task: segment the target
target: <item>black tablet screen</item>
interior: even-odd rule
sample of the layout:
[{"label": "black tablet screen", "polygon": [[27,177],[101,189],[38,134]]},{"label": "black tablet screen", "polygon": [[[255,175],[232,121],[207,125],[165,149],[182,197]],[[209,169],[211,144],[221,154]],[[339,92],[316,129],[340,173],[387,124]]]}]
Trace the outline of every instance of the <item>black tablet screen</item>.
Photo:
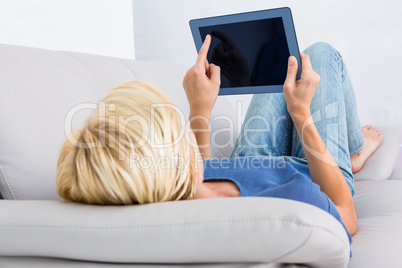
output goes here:
[{"label": "black tablet screen", "polygon": [[221,88],[253,86],[276,85],[283,85],[286,77],[287,69],[287,62],[290,55],[288,47],[284,28],[282,18],[267,19],[210,26],[199,28],[202,39],[203,41],[208,33],[212,36],[211,46],[207,57],[208,61],[221,67]]}]

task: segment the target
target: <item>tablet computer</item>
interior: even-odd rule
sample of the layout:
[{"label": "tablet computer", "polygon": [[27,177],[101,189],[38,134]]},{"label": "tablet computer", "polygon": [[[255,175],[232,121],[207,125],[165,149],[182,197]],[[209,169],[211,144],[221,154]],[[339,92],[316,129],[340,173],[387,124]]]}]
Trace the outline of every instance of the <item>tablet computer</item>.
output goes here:
[{"label": "tablet computer", "polygon": [[190,26],[197,50],[199,51],[207,34],[211,35],[211,45],[207,57],[208,61],[221,67],[221,87],[218,95],[249,94],[282,92],[287,72],[288,59],[290,55],[295,56],[299,64],[297,79],[300,79],[301,71],[301,64],[299,50],[290,8],[288,7],[206,18],[190,20]]}]

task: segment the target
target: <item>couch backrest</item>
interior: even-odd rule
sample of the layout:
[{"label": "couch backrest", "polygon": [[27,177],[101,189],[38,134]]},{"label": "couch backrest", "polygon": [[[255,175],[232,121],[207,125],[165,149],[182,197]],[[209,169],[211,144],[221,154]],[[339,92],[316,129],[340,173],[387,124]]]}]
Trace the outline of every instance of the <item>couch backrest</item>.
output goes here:
[{"label": "couch backrest", "polygon": [[[0,44],[0,98],[2,102],[0,110],[0,192],[4,199],[57,199],[55,180],[57,157],[65,137],[65,118],[72,114],[72,109],[87,107],[74,114],[72,125],[80,124],[86,119],[91,111],[91,104],[97,104],[107,93],[111,89],[122,82],[137,79],[150,81],[161,89],[181,107],[186,119],[188,118],[188,104],[182,85],[182,80],[187,67],[170,64],[121,59],[79,53],[54,51]],[[237,118],[230,104],[223,98],[219,98],[214,113],[221,116],[212,121],[212,130],[229,127]],[[218,157],[229,156],[236,137],[230,136],[228,131],[217,132],[214,138],[217,144],[213,150],[213,155]],[[236,123],[234,133],[238,132]]]}]

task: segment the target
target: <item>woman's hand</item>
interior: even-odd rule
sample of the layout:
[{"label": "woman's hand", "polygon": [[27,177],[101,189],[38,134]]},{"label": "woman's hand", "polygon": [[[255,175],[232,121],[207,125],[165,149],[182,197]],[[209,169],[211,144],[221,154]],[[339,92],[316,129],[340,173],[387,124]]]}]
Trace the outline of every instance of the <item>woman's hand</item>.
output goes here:
[{"label": "woman's hand", "polygon": [[296,77],[298,65],[295,58],[291,56],[288,63],[288,71],[284,86],[284,96],[287,103],[287,108],[292,118],[301,142],[307,161],[312,181],[320,186],[320,190],[326,194],[334,203],[347,229],[351,235],[356,234],[357,223],[357,219],[352,196],[349,188],[343,174],[337,165],[319,134],[310,113],[310,104],[320,80],[319,76],[312,68],[309,56],[305,54],[301,53],[301,57],[303,68],[300,80],[296,81]]},{"label": "woman's hand", "polygon": [[197,60],[194,66],[186,72],[183,82],[183,86],[185,90],[190,107],[190,125],[196,138],[200,153],[205,160],[211,157],[209,124],[211,113],[217,98],[220,86],[220,69],[218,66],[208,63],[207,56],[211,41],[211,36],[207,34],[203,45],[200,50]]},{"label": "woman's hand", "polygon": [[305,118],[310,115],[310,104],[320,80],[320,77],[312,68],[309,56],[307,54],[301,53],[301,59],[303,68],[300,80],[296,81],[296,77],[298,68],[298,64],[296,59],[294,56],[290,56],[288,62],[288,70],[286,79],[284,83],[284,87],[283,92],[289,114],[293,117],[300,117]]},{"label": "woman's hand", "polygon": [[183,86],[185,90],[190,107],[190,116],[201,116],[206,117],[209,119],[213,108],[217,98],[221,82],[220,77],[220,67],[208,63],[207,56],[211,41],[211,36],[207,35],[201,48],[195,65],[187,71],[183,81]]}]

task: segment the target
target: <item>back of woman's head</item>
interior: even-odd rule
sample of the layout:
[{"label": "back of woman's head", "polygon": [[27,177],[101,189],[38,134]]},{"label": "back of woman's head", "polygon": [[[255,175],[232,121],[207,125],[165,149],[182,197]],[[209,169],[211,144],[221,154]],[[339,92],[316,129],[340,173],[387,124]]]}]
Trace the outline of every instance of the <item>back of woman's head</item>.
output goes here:
[{"label": "back of woman's head", "polygon": [[92,204],[107,204],[114,205],[150,203],[195,198],[197,149],[190,144],[188,137],[188,132],[180,113],[170,100],[156,87],[144,81],[130,81],[122,84],[111,90],[83,126],[73,131],[66,139],[60,153],[57,166],[57,192],[63,199]]}]

